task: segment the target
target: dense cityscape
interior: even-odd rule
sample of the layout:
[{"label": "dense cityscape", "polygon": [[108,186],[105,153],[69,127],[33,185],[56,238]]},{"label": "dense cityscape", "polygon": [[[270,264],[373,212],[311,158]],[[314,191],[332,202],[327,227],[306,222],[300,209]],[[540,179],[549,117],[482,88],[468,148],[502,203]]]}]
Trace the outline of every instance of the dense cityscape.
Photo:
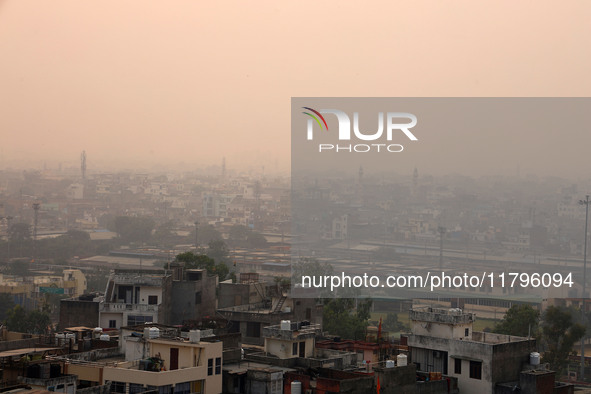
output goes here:
[{"label": "dense cityscape", "polygon": [[591,309],[589,209],[591,198],[591,174],[586,162],[591,144],[591,50],[591,2],[435,0],[346,2],[336,0],[284,2],[261,0],[248,2],[76,0],[0,0],[0,394],[578,394],[591,393]]},{"label": "dense cityscape", "polygon": [[219,165],[184,173],[108,173],[87,169],[85,152],[81,153],[79,169],[5,170],[0,173],[1,293],[3,387],[25,385],[64,392],[298,392],[356,392],[380,388],[381,392],[509,392],[512,387],[553,387],[554,392],[573,392],[573,383],[582,384],[578,351],[587,320],[581,322],[581,288],[576,284],[557,293],[519,286],[511,291],[490,288],[464,288],[454,296],[407,292],[404,298],[377,291],[356,299],[308,294],[291,274],[303,266],[326,270],[343,265],[376,272],[417,271],[421,265],[431,270],[456,264],[467,269],[497,265],[521,272],[550,265],[581,276],[583,267],[585,208],[579,201],[587,183],[528,175],[512,177],[423,176],[417,168],[410,175],[370,174],[363,170],[320,186],[305,187],[307,198],[324,201],[322,214],[310,221],[320,236],[297,236],[291,223],[292,207],[291,179],[287,176],[237,172],[222,159]]}]

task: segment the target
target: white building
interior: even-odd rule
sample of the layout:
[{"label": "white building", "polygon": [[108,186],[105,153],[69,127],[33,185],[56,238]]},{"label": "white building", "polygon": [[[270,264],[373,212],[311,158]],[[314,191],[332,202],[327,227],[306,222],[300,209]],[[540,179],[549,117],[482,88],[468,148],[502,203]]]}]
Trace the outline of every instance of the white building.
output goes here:
[{"label": "white building", "polygon": [[99,306],[99,323],[101,327],[118,329],[123,326],[132,326],[149,322],[167,324],[168,311],[170,307],[172,277],[159,270],[115,270],[110,276],[106,288],[104,300]]},{"label": "white building", "polygon": [[417,371],[440,373],[458,378],[458,386],[461,392],[486,394],[495,392],[495,386],[500,383],[519,380],[519,376],[523,366],[528,364],[530,353],[536,350],[536,343],[534,339],[498,334],[473,331],[474,313],[465,313],[459,309],[444,309],[426,308],[410,310],[411,334],[408,339],[408,345],[411,350],[411,361],[417,365]]}]

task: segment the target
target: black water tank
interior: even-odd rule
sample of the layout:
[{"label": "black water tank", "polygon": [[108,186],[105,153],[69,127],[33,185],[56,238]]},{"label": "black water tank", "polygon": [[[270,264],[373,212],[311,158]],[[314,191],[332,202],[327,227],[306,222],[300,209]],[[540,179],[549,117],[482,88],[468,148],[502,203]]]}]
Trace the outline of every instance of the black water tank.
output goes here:
[{"label": "black water tank", "polygon": [[50,369],[50,378],[55,378],[61,376],[61,368],[60,364],[51,364]]},{"label": "black water tank", "polygon": [[27,367],[27,377],[32,378],[39,378],[40,376],[40,367],[38,364],[34,364]]}]

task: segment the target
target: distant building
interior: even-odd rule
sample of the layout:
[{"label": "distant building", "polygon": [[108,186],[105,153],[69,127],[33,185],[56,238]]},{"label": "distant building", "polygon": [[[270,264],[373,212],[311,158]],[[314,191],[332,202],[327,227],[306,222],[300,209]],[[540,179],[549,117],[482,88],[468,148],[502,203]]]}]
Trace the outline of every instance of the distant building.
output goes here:
[{"label": "distant building", "polygon": [[495,386],[500,383],[510,381],[517,381],[523,366],[528,364],[530,355],[536,348],[536,339],[473,331],[473,324],[475,317],[472,313],[465,313],[459,309],[445,309],[426,308],[410,310],[411,334],[408,338],[408,345],[410,349],[411,360],[417,367],[417,371],[435,372],[456,377],[460,391],[472,393],[495,393]]},{"label": "distant building", "polygon": [[124,394],[145,392],[218,394],[222,392],[222,342],[203,342],[197,333],[190,333],[189,339],[163,337],[146,327],[143,335],[130,337],[126,343],[123,352],[127,355],[133,357],[115,362],[78,362],[67,364],[67,373],[77,375],[87,383],[90,387],[109,384],[111,392]]},{"label": "distant building", "polygon": [[104,300],[99,307],[99,326],[105,328],[119,328],[123,326],[132,326],[149,322],[169,324],[167,311],[170,311],[171,291],[172,276],[161,270],[115,270],[110,276],[106,288]]},{"label": "distant building", "polygon": [[[313,323],[322,324],[322,306],[313,298],[291,298],[276,286],[255,281],[235,284],[225,283],[220,288],[219,297],[223,306],[216,311],[227,319],[230,332],[241,332],[243,344],[264,345],[263,327],[279,324],[282,320],[301,321],[307,321]],[[225,306],[232,303],[232,299],[240,304],[233,306]],[[261,298],[261,302],[253,302]]]},{"label": "distant building", "polygon": [[21,277],[0,274],[0,293],[6,293],[11,295],[14,303],[28,309],[34,309],[40,307],[45,301],[46,294],[53,294],[68,295],[74,297],[81,295],[85,292],[87,285],[86,277],[79,269],[65,269],[62,276],[54,275],[44,275]]},{"label": "distant building", "polygon": [[99,304],[103,297],[96,294],[85,294],[81,296],[60,300],[60,314],[58,328],[60,330],[70,327],[84,326],[93,328],[99,326]]},{"label": "distant building", "polygon": [[181,263],[173,263],[171,271],[157,270],[115,270],[110,276],[107,285],[104,300],[99,305],[99,326],[105,328],[119,328],[123,326],[133,326],[150,322],[171,325],[179,325],[186,321],[199,321],[208,316],[215,315],[217,276],[208,274],[205,269],[195,269],[185,270]]}]

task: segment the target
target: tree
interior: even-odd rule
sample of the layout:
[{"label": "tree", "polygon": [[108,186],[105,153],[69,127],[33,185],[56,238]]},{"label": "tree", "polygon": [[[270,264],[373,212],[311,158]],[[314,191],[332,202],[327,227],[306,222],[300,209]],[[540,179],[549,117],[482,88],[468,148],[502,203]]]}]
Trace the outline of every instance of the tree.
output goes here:
[{"label": "tree", "polygon": [[0,321],[3,322],[7,319],[8,316],[10,311],[14,308],[14,304],[13,299],[9,294],[5,293],[0,293]]},{"label": "tree", "polygon": [[383,326],[385,330],[395,332],[399,332],[404,330],[407,328],[404,324],[398,320],[398,315],[395,313],[390,312],[386,316],[386,317],[383,321]]},{"label": "tree", "polygon": [[226,262],[229,252],[227,246],[223,240],[213,240],[209,242],[207,252],[206,251],[207,256],[216,261],[221,262]]},{"label": "tree", "polygon": [[152,231],[154,229],[155,223],[153,219],[148,217],[140,217],[118,216],[113,222],[111,230],[115,231],[124,242],[147,242],[150,240]]},{"label": "tree", "polygon": [[[204,225],[200,225],[198,228],[198,240],[199,244],[208,244],[212,241],[223,240],[223,238],[220,233],[216,230],[214,226],[209,224]],[[195,231],[193,230],[189,240],[192,244],[195,240]]]},{"label": "tree", "polygon": [[247,227],[246,226],[237,224],[237,225],[232,226],[229,231],[229,239],[230,241],[238,243],[246,241],[247,238],[251,230]]},{"label": "tree", "polygon": [[44,311],[34,310],[29,312],[27,316],[27,320],[28,324],[26,333],[27,332],[34,334],[48,334],[51,330],[51,320],[49,314]]},{"label": "tree", "polygon": [[543,314],[541,327],[542,329],[542,343],[545,347],[545,351],[543,357],[543,362],[548,362],[552,369],[556,371],[558,376],[561,375],[566,364],[568,355],[571,353],[574,343],[584,336],[585,330],[585,326],[579,323],[575,323],[576,318],[572,315],[579,312],[575,310],[553,306],[549,306]]},{"label": "tree", "polygon": [[[291,283],[293,287],[308,285],[308,283],[304,283],[303,277],[318,278],[327,276],[333,274],[333,267],[328,263],[320,263],[316,258],[301,258],[294,264],[292,264],[292,268]],[[333,297],[336,295],[330,292],[330,288],[325,287],[317,289],[319,297]]]},{"label": "tree", "polygon": [[493,332],[502,334],[526,337],[528,336],[536,336],[538,329],[540,315],[539,311],[528,304],[523,304],[519,305],[513,305],[506,313],[503,319],[494,328]]},{"label": "tree", "polygon": [[29,275],[30,263],[28,259],[23,259],[21,260],[13,261],[9,263],[9,273],[16,276],[20,276],[24,277]]},{"label": "tree", "polygon": [[320,263],[317,259],[311,258],[301,258],[292,266],[292,279],[293,283],[301,283],[302,279],[302,276],[320,276],[331,275],[333,271],[333,267],[327,263]]},{"label": "tree", "polygon": [[197,255],[191,252],[186,252],[176,256],[176,261],[183,262],[185,263],[185,269],[205,269],[210,274],[218,276],[220,281],[225,280],[225,279],[229,272],[229,268],[222,262],[216,264],[215,260],[206,255]]},{"label": "tree", "polygon": [[8,313],[6,324],[9,330],[18,332],[36,334],[43,334],[48,332],[51,321],[49,315],[45,312],[36,310],[28,312],[18,304]]},{"label": "tree", "polygon": [[266,247],[268,242],[266,238],[261,234],[257,232],[253,231],[251,231],[249,235],[247,237],[246,241],[249,247],[254,248],[262,248]]},{"label": "tree", "polygon": [[11,242],[20,242],[32,239],[31,238],[31,225],[24,223],[16,223],[11,225],[8,231],[8,237]]},{"label": "tree", "polygon": [[355,300],[351,298],[335,298],[327,302],[324,307],[323,314],[323,329],[334,335],[349,339],[364,339],[366,330],[368,323],[369,313],[372,304],[372,300],[368,299],[358,304],[357,310],[354,309]]},{"label": "tree", "polygon": [[170,246],[174,245],[177,241],[178,237],[173,231],[174,227],[174,222],[170,220],[160,224],[157,226],[153,235],[153,238],[158,245],[165,246]]}]

